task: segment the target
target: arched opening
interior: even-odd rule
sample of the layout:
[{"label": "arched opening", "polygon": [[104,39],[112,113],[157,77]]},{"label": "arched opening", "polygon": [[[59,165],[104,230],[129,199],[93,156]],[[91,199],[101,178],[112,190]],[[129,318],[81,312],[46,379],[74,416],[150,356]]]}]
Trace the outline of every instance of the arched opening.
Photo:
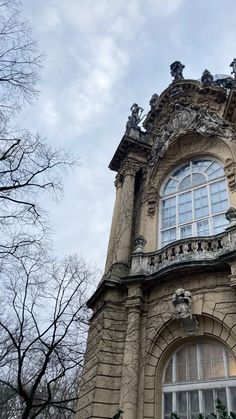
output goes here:
[{"label": "arched opening", "polygon": [[233,354],[222,344],[214,341],[193,342],[183,345],[174,352],[168,360],[164,368],[162,385],[163,397],[163,417],[167,419],[172,411],[176,411],[182,419],[195,419],[199,413],[207,415],[215,410],[215,400],[219,398],[229,411],[236,411],[236,360]]},{"label": "arched opening", "polygon": [[197,237],[214,235],[223,231],[228,222],[225,218],[225,213],[229,206],[228,190],[224,172],[222,165],[214,159],[205,157],[191,160],[177,168],[166,178],[161,189],[160,232],[160,238],[159,243],[160,247],[164,246],[170,242],[188,237]]}]

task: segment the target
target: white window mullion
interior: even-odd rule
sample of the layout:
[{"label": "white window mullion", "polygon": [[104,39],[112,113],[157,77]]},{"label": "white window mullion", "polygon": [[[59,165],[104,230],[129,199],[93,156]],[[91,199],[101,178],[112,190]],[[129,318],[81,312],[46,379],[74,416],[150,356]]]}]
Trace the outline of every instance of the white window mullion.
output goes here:
[{"label": "white window mullion", "polygon": [[232,411],[231,400],[230,396],[230,392],[229,387],[226,387],[226,392],[227,408],[228,412]]},{"label": "white window mullion", "polygon": [[203,399],[202,390],[200,390],[198,391],[199,401],[199,413],[203,413],[204,409],[203,404]]},{"label": "white window mullion", "polygon": [[173,411],[176,412],[177,410],[176,397],[176,393],[174,390],[172,397],[172,403]]},{"label": "white window mullion", "polygon": [[173,356],[172,367],[173,381],[175,384],[176,380],[176,353],[175,352]]}]

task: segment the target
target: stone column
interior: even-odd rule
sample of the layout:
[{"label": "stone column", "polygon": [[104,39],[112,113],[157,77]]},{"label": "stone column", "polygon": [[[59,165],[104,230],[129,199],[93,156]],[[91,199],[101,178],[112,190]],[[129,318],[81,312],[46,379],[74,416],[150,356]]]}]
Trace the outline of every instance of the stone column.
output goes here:
[{"label": "stone column", "polygon": [[116,244],[116,248],[114,254],[114,258],[113,263],[128,265],[129,260],[130,248],[130,244],[132,229],[134,199],[135,174],[138,168],[137,164],[130,160],[126,160],[126,161],[122,168],[123,181],[123,185],[122,189],[120,209],[120,215],[119,220],[117,225]]},{"label": "stone column", "polygon": [[106,263],[105,268],[105,273],[108,272],[108,271],[111,266],[113,262],[115,250],[115,248],[117,240],[117,226],[119,218],[120,212],[120,207],[122,191],[122,177],[120,173],[118,173],[116,177],[115,183],[116,191],[116,195],[113,213],[111,227],[109,241],[108,246]]},{"label": "stone column", "polygon": [[123,419],[137,419],[138,390],[138,386],[140,347],[140,329],[141,307],[141,291],[138,285],[130,288],[126,304],[127,314],[127,326],[125,342],[123,365],[122,373],[120,406],[124,413],[123,415]]}]

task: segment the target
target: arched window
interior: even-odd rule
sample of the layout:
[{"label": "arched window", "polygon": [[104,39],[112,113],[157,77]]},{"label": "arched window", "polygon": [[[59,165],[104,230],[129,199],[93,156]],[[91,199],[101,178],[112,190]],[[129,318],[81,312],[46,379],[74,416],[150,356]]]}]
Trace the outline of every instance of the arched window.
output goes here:
[{"label": "arched window", "polygon": [[235,358],[223,345],[213,342],[199,343],[188,344],[182,347],[173,354],[165,366],[163,377],[163,417],[167,419],[172,411],[176,411],[182,419],[195,419],[199,413],[206,415],[215,411],[215,405],[214,401],[218,398],[227,407],[228,411],[236,411],[236,362]]},{"label": "arched window", "polygon": [[227,186],[223,168],[219,162],[209,158],[204,158],[190,161],[173,172],[164,183],[161,193],[161,218],[160,222],[161,230],[161,236],[160,245],[163,246],[171,242],[185,237],[214,235],[223,231],[228,222],[225,218],[225,213],[229,206]]}]

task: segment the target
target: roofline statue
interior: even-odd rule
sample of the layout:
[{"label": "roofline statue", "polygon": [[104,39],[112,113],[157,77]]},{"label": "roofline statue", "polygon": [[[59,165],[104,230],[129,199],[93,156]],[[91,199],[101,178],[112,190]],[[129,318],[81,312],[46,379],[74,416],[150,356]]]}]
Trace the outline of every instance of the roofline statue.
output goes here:
[{"label": "roofline statue", "polygon": [[186,67],[179,61],[174,61],[170,66],[170,68],[171,76],[175,78],[174,79],[173,81],[182,80],[184,79],[183,74],[183,69]]}]

